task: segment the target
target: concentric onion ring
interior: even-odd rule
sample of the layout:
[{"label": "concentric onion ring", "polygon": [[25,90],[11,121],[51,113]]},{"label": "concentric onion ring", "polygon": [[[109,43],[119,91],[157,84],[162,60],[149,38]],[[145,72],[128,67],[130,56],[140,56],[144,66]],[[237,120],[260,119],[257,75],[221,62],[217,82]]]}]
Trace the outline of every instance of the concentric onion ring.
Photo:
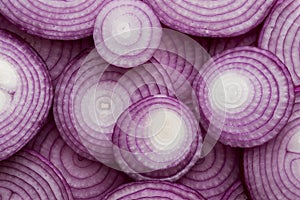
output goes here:
[{"label": "concentric onion ring", "polygon": [[270,15],[268,17],[260,34],[258,46],[262,48],[266,49],[272,52],[278,56],[287,66],[292,76],[295,85],[300,85],[300,70],[299,66],[300,58],[299,52],[300,44],[300,2],[293,0],[284,0],[286,1],[278,2]]},{"label": "concentric onion ring", "polygon": [[145,0],[153,9],[164,24],[176,30],[193,35],[199,36],[218,37],[226,37],[240,35],[247,32],[259,24],[266,17],[276,0],[271,0],[267,1],[261,0],[242,0],[238,1],[234,0],[219,1],[201,0],[178,0],[174,1],[164,0]]},{"label": "concentric onion ring", "polygon": [[141,182],[136,182],[123,185],[118,188],[114,191],[107,195],[104,200],[113,200],[117,199],[128,200],[136,199],[145,200],[154,199],[175,200],[206,200],[202,196],[192,189],[182,185],[168,182],[158,181],[145,181]]},{"label": "concentric onion ring", "polygon": [[231,187],[230,187],[222,198],[222,200],[247,200],[248,198],[245,193],[245,191],[242,183],[241,180],[236,181]]},{"label": "concentric onion ring", "polygon": [[93,30],[96,17],[101,9],[101,6],[106,0],[92,0],[88,1],[84,0],[74,0],[70,1],[56,0],[55,1],[51,0],[16,0],[12,1],[8,0],[0,0],[0,10],[2,14],[14,24],[29,33],[35,35],[48,39],[69,40],[73,40],[83,38],[92,35]]},{"label": "concentric onion ring", "polygon": [[24,41],[22,39],[10,32],[0,29],[0,112],[0,160],[3,160],[15,153],[25,145],[40,129],[49,111],[52,101],[53,95],[51,81],[45,64],[35,51]]},{"label": "concentric onion ring", "polygon": [[73,198],[71,191],[68,184],[56,168],[47,160],[39,154],[33,151],[29,150],[23,150],[8,159],[4,161],[0,162],[0,199],[41,199],[39,200],[48,199],[57,199],[72,200]]},{"label": "concentric onion ring", "polygon": [[94,35],[93,33],[96,48],[99,53],[107,62],[120,67],[128,68],[137,66],[145,62],[150,59],[158,46],[159,46],[162,34],[160,22],[149,6],[140,0],[113,0],[104,5],[101,10],[95,23]]},{"label": "concentric onion ring", "polygon": [[[274,55],[270,52],[254,47],[239,47],[224,52],[215,57],[206,64],[198,77],[195,81],[197,96],[201,118],[202,125],[207,128],[208,126],[217,132],[222,131],[220,141],[225,144],[241,147],[250,147],[260,145],[268,141],[277,135],[287,122],[292,112],[294,101],[294,89],[291,77],[285,65]],[[220,123],[219,119],[225,119],[224,123]]]},{"label": "concentric onion ring", "polygon": [[125,183],[128,178],[122,173],[109,168],[98,162],[95,162],[84,158],[75,153],[62,139],[59,134],[54,122],[52,118],[50,118],[46,125],[42,129],[39,133],[26,147],[38,152],[50,161],[61,173],[69,185],[75,199],[82,199],[91,200],[102,199],[107,193]]},{"label": "concentric onion ring", "polygon": [[120,115],[115,126],[113,136],[112,136],[114,156],[122,171],[126,172],[133,178],[137,180],[151,180],[156,179],[161,180],[176,181],[186,173],[195,163],[200,158],[202,143],[201,131],[193,114],[188,107],[181,102],[174,98],[161,95],[153,95],[145,98],[133,104]]}]

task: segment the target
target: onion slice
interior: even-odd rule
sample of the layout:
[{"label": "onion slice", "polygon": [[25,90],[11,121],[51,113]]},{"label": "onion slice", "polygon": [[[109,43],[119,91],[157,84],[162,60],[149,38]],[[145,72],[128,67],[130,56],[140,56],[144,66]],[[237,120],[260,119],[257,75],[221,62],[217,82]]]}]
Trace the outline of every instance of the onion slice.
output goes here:
[{"label": "onion slice", "polygon": [[101,9],[101,6],[106,0],[89,0],[91,1],[79,0],[67,1],[59,0],[55,1],[51,0],[36,1],[28,0],[16,0],[12,1],[8,0],[0,0],[0,11],[6,18],[18,27],[19,27],[26,32],[37,36],[49,39],[66,40],[73,40],[82,38],[93,35],[92,34],[96,17]]},{"label": "onion slice", "polygon": [[160,22],[149,6],[140,0],[111,0],[102,7],[95,23],[95,28],[93,34],[96,48],[99,53],[107,62],[120,67],[128,68],[137,66],[146,62],[151,58],[156,48],[159,46],[162,34]]},{"label": "onion slice", "polygon": [[159,199],[194,200],[206,200],[202,196],[192,189],[182,185],[168,182],[160,181],[144,181],[142,182],[137,182],[126,184],[121,186],[111,193],[104,198],[104,200],[113,200],[118,199],[127,200],[138,199],[142,200],[155,199]]},{"label": "onion slice", "polygon": [[240,35],[247,32],[262,22],[269,12],[276,0],[271,0],[267,1],[261,0],[243,0],[237,1],[233,0],[219,1],[197,0],[170,1],[168,0],[144,0],[151,6],[158,16],[162,23],[176,30],[193,35],[199,36],[216,37],[226,37]]},{"label": "onion slice", "polygon": [[209,127],[215,132],[222,131],[220,139],[222,143],[236,147],[251,147],[263,144],[277,135],[287,122],[292,112],[294,101],[294,88],[292,82],[291,76],[286,67],[275,55],[270,52],[254,47],[238,47],[231,50],[226,51],[214,57],[206,63],[199,75],[195,80],[195,84],[201,119],[201,123],[206,129]]},{"label": "onion slice", "polygon": [[132,105],[120,115],[115,126],[113,136],[112,135],[114,156],[122,171],[126,172],[133,178],[137,180],[151,180],[155,179],[160,180],[176,181],[190,169],[200,157],[202,142],[201,132],[197,122],[193,114],[188,107],[181,102],[174,98],[161,95],[154,95],[143,99]]},{"label": "onion slice", "polygon": [[53,95],[51,81],[45,64],[35,51],[22,39],[10,32],[0,29],[0,139],[0,160],[4,160],[19,150],[38,132],[45,120],[51,106]]},{"label": "onion slice", "polygon": [[98,162],[92,161],[84,158],[75,153],[62,139],[59,134],[52,117],[50,117],[47,123],[38,134],[26,147],[34,150],[38,152],[50,161],[61,173],[66,180],[70,187],[74,198],[79,199],[93,200],[94,199],[103,199],[106,194],[112,190],[123,184],[129,179],[122,173],[109,168]]},{"label": "onion slice", "polygon": [[46,159],[39,154],[31,150],[23,150],[8,159],[4,161],[0,162],[0,199],[59,199],[72,200],[73,198],[71,191],[68,184],[57,169]]}]

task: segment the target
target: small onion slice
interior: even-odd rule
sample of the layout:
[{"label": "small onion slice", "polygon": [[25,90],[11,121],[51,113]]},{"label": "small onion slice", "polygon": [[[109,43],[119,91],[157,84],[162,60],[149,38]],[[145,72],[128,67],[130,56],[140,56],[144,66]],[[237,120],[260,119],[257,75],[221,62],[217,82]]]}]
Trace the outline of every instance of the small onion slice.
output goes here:
[{"label": "small onion slice", "polygon": [[36,52],[23,40],[16,35],[7,31],[0,29],[0,139],[0,160],[4,160],[19,150],[38,132],[45,120],[49,111],[52,101],[53,95],[51,81],[45,64]]},{"label": "small onion slice", "polygon": [[49,161],[39,154],[34,151],[30,150],[23,150],[8,159],[4,161],[0,162],[0,199],[41,199],[39,200],[48,199],[57,199],[72,200],[73,198],[71,191],[67,183],[60,173]]},{"label": "small onion slice", "polygon": [[152,199],[161,200],[204,200],[206,199],[192,189],[185,186],[179,184],[162,181],[145,181],[141,182],[136,182],[123,185],[118,188],[105,197],[104,200],[113,200],[117,199],[128,200],[136,199],[143,200],[148,200]]},{"label": "small onion slice", "polygon": [[254,47],[238,47],[224,52],[223,52],[206,63],[199,75],[195,80],[196,89],[202,125],[207,129],[209,127],[216,132],[222,131],[220,139],[222,143],[236,147],[251,147],[263,144],[277,135],[287,122],[292,112],[294,101],[294,88],[292,82],[291,76],[286,67],[275,55],[270,52]]},{"label": "small onion slice", "polygon": [[226,194],[236,182],[241,182],[240,178],[239,161],[239,151],[230,147],[217,143],[209,154],[205,157],[201,159],[191,168],[189,172],[177,182],[192,188],[209,200],[218,200],[223,199],[223,196],[227,196]]},{"label": "small onion slice", "polygon": [[99,53],[107,62],[120,67],[128,68],[137,66],[145,62],[151,58],[156,48],[159,46],[162,34],[160,22],[149,6],[140,0],[111,0],[102,7],[95,23],[94,35],[93,33],[96,48]]},{"label": "small onion slice", "polygon": [[26,147],[34,150],[38,152],[50,161],[61,173],[66,180],[70,187],[74,198],[77,199],[83,199],[90,200],[103,199],[106,194],[112,190],[123,184],[129,179],[122,173],[109,168],[98,162],[92,161],[84,158],[75,153],[62,139],[59,134],[54,122],[52,118],[49,118],[49,120],[39,133]]},{"label": "small onion slice", "polygon": [[120,115],[115,126],[112,138],[113,142],[113,149],[115,158],[121,170],[127,173],[133,178],[137,180],[161,180],[176,181],[190,169],[200,157],[201,152],[199,150],[202,146],[202,140],[201,131],[193,114],[189,108],[181,102],[174,98],[161,95],[154,95],[143,99],[132,105]]},{"label": "small onion slice", "polygon": [[263,0],[242,0],[238,1],[234,0],[219,1],[201,0],[177,0],[173,1],[165,0],[145,0],[153,9],[164,24],[176,30],[193,35],[199,36],[216,37],[226,37],[240,35],[247,32],[262,22],[269,12],[276,0],[271,0],[267,1]]},{"label": "small onion slice", "polygon": [[299,50],[300,46],[300,2],[293,0],[286,0],[284,1],[279,1],[275,7],[272,12],[268,17],[260,34],[258,46],[262,48],[270,51],[277,55],[287,66],[292,76],[295,85],[300,85],[300,70],[299,66],[300,58]]},{"label": "small onion slice", "polygon": [[300,199],[300,191],[299,187],[300,183],[300,142],[300,118],[296,118],[289,122],[277,137],[265,144],[256,148],[246,149],[244,152],[244,158],[243,162],[245,182],[248,190],[253,200],[280,200],[285,199],[289,200]]},{"label": "small onion slice", "polygon": [[74,0],[70,1],[58,0],[54,1],[50,0],[37,1],[33,0],[16,0],[12,1],[8,0],[0,0],[0,10],[2,14],[14,24],[26,32],[41,37],[49,39],[66,40],[73,40],[91,36],[93,31],[95,20],[101,8],[101,5],[107,0],[92,0],[88,1],[84,0]]}]

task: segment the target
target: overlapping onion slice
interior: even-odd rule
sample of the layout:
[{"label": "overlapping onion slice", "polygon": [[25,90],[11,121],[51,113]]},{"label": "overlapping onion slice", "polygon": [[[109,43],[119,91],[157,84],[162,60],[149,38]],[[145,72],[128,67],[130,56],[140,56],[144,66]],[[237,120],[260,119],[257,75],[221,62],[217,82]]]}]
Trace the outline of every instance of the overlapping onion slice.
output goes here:
[{"label": "overlapping onion slice", "polygon": [[176,30],[193,35],[213,37],[226,37],[240,35],[247,32],[259,24],[266,17],[274,3],[277,1],[273,0],[268,1],[260,0],[242,0],[238,1],[232,0],[221,1],[199,0],[177,0],[173,1],[165,0],[145,0],[154,10],[160,19],[162,23]]},{"label": "overlapping onion slice", "polygon": [[149,60],[152,56],[156,48],[159,46],[162,34],[160,22],[149,6],[140,0],[112,0],[105,4],[102,8],[95,23],[95,28],[93,34],[96,48],[99,53],[107,62],[120,67],[128,68],[137,66]]},{"label": "overlapping onion slice", "polygon": [[7,31],[0,29],[0,139],[0,160],[3,160],[15,153],[25,145],[38,131],[41,127],[49,111],[53,96],[51,81],[44,62],[42,60],[38,55],[27,43],[17,36]]},{"label": "overlapping onion slice", "polygon": [[16,0],[12,1],[8,0],[0,0],[0,10],[3,15],[19,28],[31,34],[48,39],[69,40],[73,40],[83,38],[92,35],[95,21],[98,14],[101,9],[101,7],[105,0],[92,0],[88,1],[84,0],[74,0],[70,1],[56,0],[57,1],[49,0],[38,1],[32,0]]},{"label": "overlapping onion slice", "polygon": [[222,200],[247,200],[248,198],[246,194],[245,195],[245,190],[241,181],[239,180],[237,181],[230,187],[222,198]]},{"label": "overlapping onion slice", "polygon": [[220,141],[225,144],[241,147],[250,147],[260,145],[268,141],[277,135],[287,122],[291,114],[294,102],[294,89],[291,77],[285,65],[272,53],[255,47],[239,47],[224,52],[215,57],[205,64],[199,76],[195,79],[195,84],[201,117],[201,122],[204,127],[208,127],[217,132],[222,131]]},{"label": "overlapping onion slice", "polygon": [[260,34],[259,43],[258,42],[259,47],[266,49],[272,52],[278,56],[287,66],[292,76],[295,85],[300,85],[300,70],[299,66],[300,58],[299,52],[300,44],[300,2],[292,0],[287,0],[278,2],[272,12],[268,17]]},{"label": "overlapping onion slice", "polygon": [[164,181],[145,181],[141,182],[137,182],[131,183],[121,186],[114,191],[109,194],[104,200],[113,200],[117,199],[128,200],[136,199],[147,200],[151,199],[178,200],[204,200],[206,199],[192,189],[182,185],[168,182]]},{"label": "overlapping onion slice", "polygon": [[39,133],[26,147],[38,152],[50,161],[61,173],[69,185],[75,199],[84,199],[88,200],[97,199],[103,199],[106,194],[112,190],[125,183],[129,179],[124,174],[113,169],[111,169],[100,163],[83,158],[74,152],[62,139],[59,134],[55,124],[52,118],[49,118],[49,120]]},{"label": "overlapping onion slice", "polygon": [[39,37],[34,36],[23,31],[19,29],[14,25],[8,21],[2,16],[0,14],[0,27],[7,30],[11,31],[17,34],[29,43],[39,54],[45,62],[49,71],[52,81],[53,85],[56,85],[59,77],[62,73],[66,65],[76,56],[85,49],[93,46],[93,42],[91,38],[86,38],[78,40],[72,41],[52,40],[46,39]]},{"label": "overlapping onion slice", "polygon": [[245,181],[247,188],[253,200],[263,199],[268,200],[281,199],[292,200],[300,198],[300,192],[299,188],[300,184],[300,133],[300,118],[298,117],[288,122],[288,123],[278,136],[269,142],[261,146],[254,148],[245,150],[244,155],[244,162],[243,160]]},{"label": "overlapping onion slice", "polygon": [[112,138],[113,142],[113,149],[115,158],[121,170],[127,173],[133,178],[137,180],[146,180],[155,179],[172,181],[176,181],[190,169],[200,157],[201,152],[202,140],[201,132],[197,122],[193,114],[189,108],[177,99],[161,95],[154,95],[143,99],[132,105],[120,115],[115,126]]},{"label": "overlapping onion slice", "polygon": [[63,138],[72,149],[86,158],[98,160],[107,165],[114,168],[118,168],[114,160],[111,139],[113,128],[119,115],[129,106],[140,99],[151,95],[160,94],[169,94],[170,82],[163,68],[151,63],[147,63],[128,70],[111,66],[104,60],[99,55],[95,49],[90,52],[86,52],[79,56],[71,62],[64,72],[64,74],[60,79],[56,89],[54,104],[54,114],[56,123]]},{"label": "overlapping onion slice", "polygon": [[[189,172],[178,181],[179,183],[187,186],[192,188],[196,191],[203,195],[206,199],[212,200],[229,199],[230,194],[225,194],[228,192],[236,188],[232,188],[234,184],[241,183],[239,165],[239,151],[230,147],[217,143],[209,154],[199,160],[189,171]],[[231,195],[234,196],[234,194]]]},{"label": "overlapping onion slice", "polygon": [[22,150],[14,155],[8,159],[0,162],[0,199],[41,199],[39,200],[48,199],[57,199],[72,200],[73,198],[71,191],[68,184],[57,169],[46,159],[39,154],[33,151],[29,150]]}]

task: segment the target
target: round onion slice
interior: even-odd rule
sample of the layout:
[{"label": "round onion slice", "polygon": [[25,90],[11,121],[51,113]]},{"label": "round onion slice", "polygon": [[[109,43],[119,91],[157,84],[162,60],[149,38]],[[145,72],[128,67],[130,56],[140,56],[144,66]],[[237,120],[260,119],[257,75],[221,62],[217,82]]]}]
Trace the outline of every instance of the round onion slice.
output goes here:
[{"label": "round onion slice", "polygon": [[292,0],[287,0],[277,3],[277,4],[270,15],[268,17],[260,34],[258,45],[260,47],[268,50],[272,52],[278,56],[287,66],[292,76],[295,85],[300,85],[300,70],[299,66],[300,58],[299,52],[300,44],[300,2]]},{"label": "round onion slice", "polygon": [[276,0],[265,1],[263,0],[242,0],[238,1],[232,0],[220,1],[198,0],[185,0],[181,1],[179,0],[174,1],[164,0],[145,0],[153,9],[164,24],[176,30],[193,35],[213,37],[226,37],[240,35],[247,32],[259,24],[266,17]]},{"label": "round onion slice", "polygon": [[6,18],[18,27],[31,34],[48,39],[69,40],[73,40],[83,38],[92,35],[95,20],[105,0],[92,0],[88,1],[84,0],[74,0],[70,1],[56,0],[57,1],[49,0],[38,1],[30,0],[16,0],[12,1],[8,0],[0,0],[0,11]]},{"label": "round onion slice", "polygon": [[[251,147],[265,143],[278,134],[287,122],[291,114],[294,102],[294,89],[291,77],[285,65],[274,55],[270,52],[254,47],[238,47],[224,52],[223,52],[206,63],[199,75],[195,80],[195,84],[201,117],[201,123],[206,129],[208,126],[217,132],[222,131],[220,139],[222,143],[237,147]],[[219,119],[224,119],[224,123],[220,123]]]},{"label": "round onion slice", "polygon": [[70,187],[74,198],[79,199],[93,200],[94,199],[103,199],[106,194],[112,190],[125,183],[128,178],[122,173],[109,168],[98,162],[95,162],[84,158],[75,153],[62,139],[59,134],[54,122],[51,117],[47,123],[39,133],[26,147],[34,150],[38,152],[50,161],[61,173],[66,180]]},{"label": "round onion slice", "polygon": [[145,181],[141,182],[136,182],[123,185],[118,188],[114,191],[107,195],[104,200],[113,200],[117,199],[128,200],[136,199],[145,200],[153,199],[162,200],[168,199],[177,200],[206,200],[202,196],[192,189],[182,185],[168,182],[164,181]]},{"label": "round onion slice", "polygon": [[193,114],[188,107],[181,102],[174,98],[161,95],[154,95],[143,99],[133,104],[121,114],[117,121],[112,138],[113,142],[113,149],[115,158],[122,171],[127,173],[133,178],[137,180],[146,180],[155,179],[172,181],[176,181],[190,169],[200,157],[201,152],[199,150],[202,145],[202,140],[201,133],[196,120]]},{"label": "round onion slice", "polygon": [[15,153],[20,149],[38,132],[48,113],[50,108],[53,96],[51,81],[48,73],[45,64],[35,51],[24,41],[12,33],[0,29],[0,139],[0,160],[3,160]]},{"label": "round onion slice", "polygon": [[300,199],[300,148],[300,118],[296,118],[289,122],[277,137],[264,145],[254,148],[245,150],[244,155],[244,162],[243,160],[244,169],[245,183],[253,200],[259,200],[263,199],[267,200],[282,199]]},{"label": "round onion slice", "polygon": [[140,0],[114,0],[109,2],[102,7],[95,24],[94,35],[93,33],[96,48],[99,53],[107,62],[120,67],[128,68],[137,66],[145,62],[151,58],[156,48],[159,46],[162,34],[160,22],[149,6]]},{"label": "round onion slice", "polygon": [[171,84],[164,69],[151,63],[147,63],[128,70],[111,66],[99,56],[96,50],[92,50],[89,54],[86,52],[79,56],[71,62],[60,79],[56,88],[56,93],[54,101],[54,114],[56,123],[63,138],[74,151],[87,158],[97,160],[113,168],[117,168],[113,155],[111,137],[115,123],[118,117],[128,106],[144,97],[157,94],[169,94],[169,89]]},{"label": "round onion slice", "polygon": [[68,184],[56,168],[47,160],[39,154],[33,151],[29,150],[23,150],[8,159],[4,161],[0,162],[0,199],[57,199],[72,200],[73,198],[71,191]]},{"label": "round onion slice", "polygon": [[86,38],[78,40],[71,41],[51,40],[46,39],[28,34],[25,32],[19,29],[7,20],[2,16],[0,14],[0,28],[6,29],[17,34],[29,43],[39,54],[45,62],[49,71],[52,81],[53,85],[56,85],[59,77],[62,73],[66,65],[77,55],[85,49],[93,46],[93,42],[91,38]]},{"label": "round onion slice", "polygon": [[220,200],[230,189],[235,182],[241,182],[240,178],[239,163],[239,154],[238,150],[229,147],[221,144],[222,143],[217,143],[209,154],[205,157],[199,160],[190,170],[186,175],[181,178],[178,182],[182,184],[192,188],[209,200]]}]

